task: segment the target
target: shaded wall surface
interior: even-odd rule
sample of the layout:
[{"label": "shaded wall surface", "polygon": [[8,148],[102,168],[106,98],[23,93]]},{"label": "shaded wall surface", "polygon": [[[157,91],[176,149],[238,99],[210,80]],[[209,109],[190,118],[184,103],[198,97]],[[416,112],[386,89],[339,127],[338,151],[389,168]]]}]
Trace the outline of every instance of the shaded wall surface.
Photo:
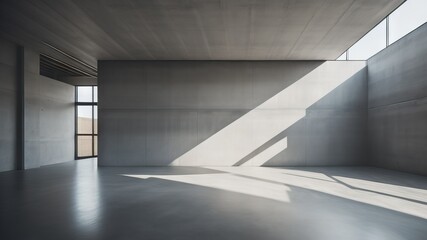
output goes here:
[{"label": "shaded wall surface", "polygon": [[[23,74],[25,85],[25,142],[24,146],[25,161],[24,165],[25,169],[74,160],[74,87],[70,85],[39,75],[39,54],[25,47],[23,59]],[[0,122],[0,171],[17,170],[17,125],[18,120],[17,107],[17,86],[18,64],[17,45],[4,40],[0,39]]]},{"label": "shaded wall surface", "polygon": [[16,65],[17,61],[16,58],[17,48],[15,45],[0,38],[0,171],[6,171],[16,169],[16,153],[17,149],[16,130],[16,112],[17,107],[16,98],[17,100],[16,91],[17,87],[16,82],[17,76]]},{"label": "shaded wall surface", "polygon": [[26,66],[25,89],[25,150],[26,168],[31,168],[74,160],[74,99],[75,90],[74,86],[61,82],[39,75],[39,54],[31,51],[26,51],[25,62]]},{"label": "shaded wall surface", "polygon": [[100,61],[98,82],[99,92],[99,164],[106,166],[164,166],[168,165],[189,166],[217,165],[226,166],[306,166],[329,165],[352,165],[363,164],[366,158],[367,102],[367,84],[365,62],[279,61],[258,62],[251,61]]},{"label": "shaded wall surface", "polygon": [[369,152],[370,162],[375,166],[422,174],[427,174],[427,23],[384,50],[372,58],[368,62],[369,95]]}]

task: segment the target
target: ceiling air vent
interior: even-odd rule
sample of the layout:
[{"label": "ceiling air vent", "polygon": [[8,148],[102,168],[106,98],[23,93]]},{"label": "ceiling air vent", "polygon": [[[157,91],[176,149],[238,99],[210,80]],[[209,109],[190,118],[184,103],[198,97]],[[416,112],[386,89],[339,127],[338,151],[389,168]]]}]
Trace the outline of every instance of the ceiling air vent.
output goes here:
[{"label": "ceiling air vent", "polygon": [[47,55],[41,53],[40,58],[40,75],[41,75],[58,80],[61,80],[62,78],[71,77],[95,77],[97,76],[93,74],[73,66],[62,61]]}]

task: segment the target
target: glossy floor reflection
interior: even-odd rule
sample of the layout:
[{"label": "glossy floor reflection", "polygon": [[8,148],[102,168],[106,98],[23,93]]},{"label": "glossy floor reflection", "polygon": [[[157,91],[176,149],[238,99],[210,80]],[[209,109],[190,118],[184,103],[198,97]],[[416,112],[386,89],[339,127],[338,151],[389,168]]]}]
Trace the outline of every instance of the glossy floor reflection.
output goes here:
[{"label": "glossy floor reflection", "polygon": [[427,239],[427,178],[408,174],[373,168],[294,168],[226,167],[114,168],[96,168],[96,160],[81,160],[75,162],[36,169],[23,172],[10,172],[0,173],[0,239],[268,239],[358,239],[394,240],[401,239]]}]

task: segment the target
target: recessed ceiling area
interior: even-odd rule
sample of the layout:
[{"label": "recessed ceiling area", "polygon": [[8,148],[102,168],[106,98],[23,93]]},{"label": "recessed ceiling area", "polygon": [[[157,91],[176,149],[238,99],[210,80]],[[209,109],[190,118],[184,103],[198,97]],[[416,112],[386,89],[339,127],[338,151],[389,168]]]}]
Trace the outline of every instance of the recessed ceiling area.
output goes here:
[{"label": "recessed ceiling area", "polygon": [[139,1],[135,0],[90,0],[48,0],[44,1],[2,1],[1,33],[16,41],[34,45],[36,41],[40,50],[45,42],[90,64],[95,65],[97,60],[113,59],[118,60],[304,60],[334,60],[404,1],[400,0],[265,0],[262,1],[250,0],[229,1],[221,0],[184,1],[168,0],[164,1],[150,0]]}]

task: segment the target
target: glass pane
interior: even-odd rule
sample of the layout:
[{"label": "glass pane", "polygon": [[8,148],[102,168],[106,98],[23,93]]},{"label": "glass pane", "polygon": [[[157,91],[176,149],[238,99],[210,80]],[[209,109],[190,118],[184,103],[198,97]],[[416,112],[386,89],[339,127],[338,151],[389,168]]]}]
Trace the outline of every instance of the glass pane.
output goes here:
[{"label": "glass pane", "polygon": [[77,94],[78,98],[77,101],[80,102],[92,102],[92,87],[90,86],[80,86],[78,87],[77,88]]},{"label": "glass pane", "polygon": [[408,0],[397,9],[389,16],[389,32],[390,44],[396,41],[407,34],[423,24],[427,21],[427,0]]},{"label": "glass pane", "polygon": [[346,60],[346,53],[348,52],[344,52],[341,56],[336,59],[337,60]]},{"label": "glass pane", "polygon": [[386,47],[386,21],[384,20],[374,28],[367,34],[349,49],[349,60],[366,60],[380,51]]},{"label": "glass pane", "polygon": [[97,86],[94,86],[94,102],[98,102],[98,90]]},{"label": "glass pane", "polygon": [[92,156],[92,136],[78,136],[78,150],[78,157],[81,157]]},{"label": "glass pane", "polygon": [[94,133],[97,134],[98,134],[98,107],[96,106],[94,106]]},{"label": "glass pane", "polygon": [[77,106],[77,112],[78,110],[77,117],[77,123],[78,129],[77,133],[80,134],[92,134],[92,106]]},{"label": "glass pane", "polygon": [[94,136],[94,154],[95,156],[98,155],[98,136]]}]

